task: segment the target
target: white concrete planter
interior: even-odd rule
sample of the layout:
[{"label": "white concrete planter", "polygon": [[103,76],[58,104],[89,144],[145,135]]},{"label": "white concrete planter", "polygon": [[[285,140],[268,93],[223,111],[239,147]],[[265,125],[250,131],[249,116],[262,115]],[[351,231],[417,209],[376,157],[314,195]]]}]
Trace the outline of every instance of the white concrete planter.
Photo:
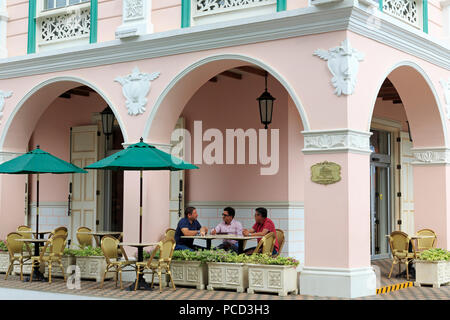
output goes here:
[{"label": "white concrete planter", "polygon": [[[81,279],[93,279],[100,282],[103,276],[104,272],[106,268],[106,261],[104,256],[76,256],[76,264],[80,269],[81,275]],[[108,272],[104,280],[113,278],[116,274],[113,272]]]},{"label": "white concrete planter", "polygon": [[248,270],[249,286],[247,291],[248,293],[261,292],[265,292],[278,293],[279,296],[285,296],[291,292],[298,295],[297,276],[296,266],[272,265],[248,264]]},{"label": "white concrete planter", "polygon": [[248,287],[248,266],[242,263],[230,263],[208,262],[208,283],[207,290],[213,290],[217,288],[233,289],[240,293],[244,292]]},{"label": "white concrete planter", "polygon": [[[76,265],[76,257],[74,256],[69,256],[63,255],[61,259],[64,270],[67,278],[68,274],[68,267],[71,265]],[[52,266],[52,277],[63,277],[61,270],[58,264],[54,263]],[[46,263],[44,276],[47,278],[48,276],[48,266]]]},{"label": "white concrete planter", "polygon": [[416,278],[415,285],[420,286],[423,284],[434,285],[432,286],[438,288],[443,284],[450,283],[450,261],[433,261],[415,260]]},{"label": "white concrete planter", "polygon": [[[144,274],[144,278],[147,283],[151,284],[152,280],[152,274],[150,273],[148,274]],[[162,287],[167,287],[167,283],[166,276],[165,274],[162,274]],[[159,278],[157,273],[155,273],[154,280],[154,285],[155,285],[159,286]],[[145,271],[148,272],[148,270]]]},{"label": "white concrete planter", "polygon": [[6,273],[8,269],[9,265],[9,253],[7,252],[2,252],[4,251],[0,252],[0,273]]},{"label": "white concrete planter", "polygon": [[[175,285],[188,286],[196,287],[197,289],[202,290],[206,288],[208,274],[207,273],[207,268],[206,264],[199,261],[176,260],[171,262],[171,269],[173,280]],[[166,274],[162,274],[162,286],[164,287],[169,286],[169,278]],[[151,283],[152,274],[143,275],[148,283]],[[154,283],[159,285],[159,279],[156,274]]]}]

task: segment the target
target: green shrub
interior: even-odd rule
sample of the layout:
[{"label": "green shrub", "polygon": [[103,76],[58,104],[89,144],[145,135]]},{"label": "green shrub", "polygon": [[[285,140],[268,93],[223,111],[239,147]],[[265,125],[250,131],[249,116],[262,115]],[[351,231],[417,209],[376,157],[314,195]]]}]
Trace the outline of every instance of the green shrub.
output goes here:
[{"label": "green shrub", "polygon": [[83,257],[86,256],[103,256],[102,248],[98,247],[86,246],[86,247],[78,249],[66,249],[64,250],[64,254],[66,254],[66,252],[71,255]]},{"label": "green shrub", "polygon": [[298,266],[299,262],[293,258],[287,257],[280,257],[274,258],[268,255],[264,254],[256,254],[250,255],[242,254],[238,254],[234,252],[228,252],[224,250],[200,250],[196,251],[184,250],[175,250],[172,259],[175,260],[196,261],[207,262],[214,262],[237,263],[259,264],[276,265],[287,265]]},{"label": "green shrub", "polygon": [[8,250],[6,244],[3,240],[0,240],[0,252],[7,252]]},{"label": "green shrub", "polygon": [[444,249],[438,248],[434,248],[422,252],[420,253],[419,258],[420,260],[431,261],[450,261],[450,251],[448,251]]}]

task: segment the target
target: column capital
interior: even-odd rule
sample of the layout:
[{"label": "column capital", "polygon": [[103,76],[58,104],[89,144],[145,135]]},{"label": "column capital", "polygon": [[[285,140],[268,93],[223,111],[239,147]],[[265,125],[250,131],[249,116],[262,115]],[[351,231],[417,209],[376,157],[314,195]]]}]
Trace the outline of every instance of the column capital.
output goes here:
[{"label": "column capital", "polygon": [[333,130],[320,130],[302,131],[304,138],[304,144],[303,153],[306,154],[329,153],[337,153],[348,152],[364,154],[369,154],[372,152],[370,148],[370,137],[373,133],[349,129],[335,129]]},{"label": "column capital", "polygon": [[450,164],[450,148],[442,147],[435,147],[431,148],[413,148],[412,151],[414,158],[412,165],[435,165]]}]

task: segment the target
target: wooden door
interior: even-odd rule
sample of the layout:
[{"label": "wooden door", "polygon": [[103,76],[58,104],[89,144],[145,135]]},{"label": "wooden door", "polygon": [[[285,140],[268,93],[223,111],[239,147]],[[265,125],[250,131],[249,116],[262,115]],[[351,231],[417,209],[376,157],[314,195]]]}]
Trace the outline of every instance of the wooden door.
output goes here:
[{"label": "wooden door", "polygon": [[412,163],[414,158],[412,152],[412,143],[409,139],[409,136],[407,132],[400,132],[401,142],[400,146],[401,166],[401,170],[400,174],[401,178],[400,188],[401,196],[401,220],[402,218],[401,231],[402,231],[408,234],[414,234],[414,208],[413,185],[413,170]]},{"label": "wooden door", "polygon": [[[69,234],[72,244],[78,244],[76,237],[76,232],[79,226],[84,226],[96,231],[97,209],[97,170],[88,170],[88,174],[72,174],[72,203],[71,218]],[[81,168],[98,161],[98,127],[95,125],[72,127],[71,143],[72,163]]]}]

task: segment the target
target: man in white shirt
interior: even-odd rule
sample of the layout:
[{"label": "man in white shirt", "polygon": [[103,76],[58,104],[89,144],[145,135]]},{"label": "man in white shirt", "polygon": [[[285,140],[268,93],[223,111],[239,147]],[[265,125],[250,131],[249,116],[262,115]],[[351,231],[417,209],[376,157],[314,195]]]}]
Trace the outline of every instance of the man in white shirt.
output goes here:
[{"label": "man in white shirt", "polygon": [[[220,234],[230,234],[235,235],[242,236],[243,229],[242,224],[234,219],[235,215],[235,210],[231,207],[225,207],[222,216],[224,221],[211,230],[211,235]],[[223,241],[223,243],[216,247],[219,249],[230,250],[238,252],[238,244],[236,240],[227,240],[229,239]]]}]

